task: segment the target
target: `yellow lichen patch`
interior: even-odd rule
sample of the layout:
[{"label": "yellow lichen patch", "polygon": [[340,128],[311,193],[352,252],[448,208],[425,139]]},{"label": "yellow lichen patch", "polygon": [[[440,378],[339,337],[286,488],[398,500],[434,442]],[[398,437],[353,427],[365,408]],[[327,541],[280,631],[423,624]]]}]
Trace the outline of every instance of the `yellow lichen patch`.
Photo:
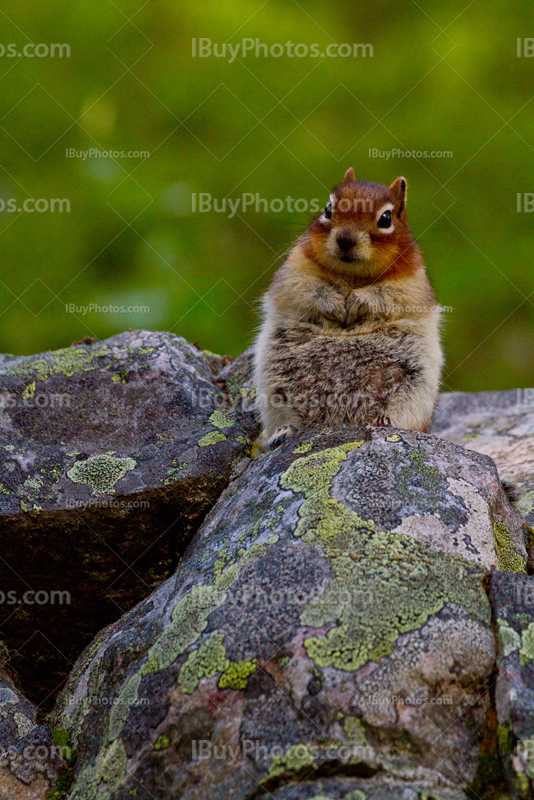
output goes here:
[{"label": "yellow lichen patch", "polygon": [[227,439],[226,435],[222,433],[216,432],[211,432],[202,437],[198,442],[199,447],[204,447],[216,444]]},{"label": "yellow lichen patch", "polygon": [[115,484],[136,467],[136,461],[131,458],[119,458],[107,453],[99,455],[90,456],[86,461],[77,461],[67,473],[68,478],[75,483],[87,484],[91,489],[91,495],[96,496],[104,494],[114,494]]},{"label": "yellow lichen patch", "polygon": [[293,450],[294,455],[295,454],[303,454],[310,451],[313,445],[313,441],[307,441],[309,442],[305,442]]},{"label": "yellow lichen patch", "polygon": [[210,416],[208,422],[211,425],[217,428],[222,429],[230,427],[234,425],[232,418],[228,414],[224,413],[219,410],[215,410]]},{"label": "yellow lichen patch", "polygon": [[531,622],[528,626],[522,633],[521,637],[520,660],[520,664],[524,665],[534,660],[534,623]]},{"label": "yellow lichen patch", "polygon": [[35,393],[36,386],[35,381],[34,381],[29,384],[25,388],[22,393],[22,397],[26,399],[29,399],[33,397]]},{"label": "yellow lichen patch", "polygon": [[295,744],[289,748],[282,756],[277,756],[272,759],[268,774],[269,778],[276,777],[285,773],[290,772],[297,773],[305,768],[314,766],[315,761],[313,753],[306,744]]},{"label": "yellow lichen patch", "polygon": [[202,677],[211,678],[218,672],[224,672],[230,663],[226,657],[224,643],[224,633],[214,632],[191,653],[181,667],[178,679],[179,684],[184,693],[190,694],[197,688]]},{"label": "yellow lichen patch", "polygon": [[91,351],[81,347],[65,348],[51,353],[47,359],[42,355],[35,358],[30,358],[19,364],[7,367],[6,372],[7,376],[29,376],[33,373],[35,380],[43,381],[52,376],[61,374],[69,377],[79,372],[95,370],[96,366],[94,360],[111,354],[110,347],[102,346]]},{"label": "yellow lichen patch", "polygon": [[[374,520],[365,519],[331,495],[332,482],[351,452],[364,443],[356,442],[324,450],[296,460],[280,478],[281,487],[305,494],[295,532],[307,544],[320,547],[330,559],[334,575],[319,599],[309,604],[301,613],[300,624],[312,628],[330,628],[326,636],[310,636],[303,642],[308,654],[321,669],[332,666],[340,670],[354,671],[370,661],[378,661],[392,652],[400,635],[419,628],[449,602],[461,605],[475,618],[485,624],[489,622],[489,601],[482,587],[480,571],[459,556],[430,551],[408,535],[377,530]],[[366,587],[366,597],[362,597],[362,587]]]},{"label": "yellow lichen patch", "polygon": [[494,538],[499,570],[508,572],[512,572],[526,574],[526,566],[525,559],[516,552],[514,545],[507,528],[501,521],[494,524]]},{"label": "yellow lichen patch", "polygon": [[257,659],[231,663],[221,677],[218,684],[219,688],[224,689],[228,688],[237,690],[244,689],[247,685],[249,678],[258,670],[259,666]]}]

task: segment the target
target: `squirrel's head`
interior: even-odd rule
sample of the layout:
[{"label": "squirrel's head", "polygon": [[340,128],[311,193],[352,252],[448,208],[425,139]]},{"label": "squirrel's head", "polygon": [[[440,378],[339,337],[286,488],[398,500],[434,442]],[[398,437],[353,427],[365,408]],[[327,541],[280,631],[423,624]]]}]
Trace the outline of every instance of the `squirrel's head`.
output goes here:
[{"label": "squirrel's head", "polygon": [[333,190],[324,211],[318,215],[299,242],[307,257],[324,270],[363,279],[376,279],[389,275],[413,272],[422,266],[421,256],[411,234],[406,218],[406,197],[407,183],[404,177],[399,177],[389,186],[363,181],[356,181],[353,167],[345,173],[343,182]]}]

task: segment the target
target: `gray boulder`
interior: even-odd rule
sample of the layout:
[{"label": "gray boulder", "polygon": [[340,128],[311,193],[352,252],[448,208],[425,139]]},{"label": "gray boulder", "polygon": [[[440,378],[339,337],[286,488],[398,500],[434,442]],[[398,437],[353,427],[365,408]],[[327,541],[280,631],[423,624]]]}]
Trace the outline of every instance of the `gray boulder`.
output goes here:
[{"label": "gray boulder", "polygon": [[432,432],[447,440],[489,456],[495,461],[502,479],[515,485],[519,493],[519,508],[530,526],[534,526],[534,389],[518,389],[518,390],[471,393],[445,393],[440,396],[432,426]]},{"label": "gray boulder", "polygon": [[100,634],[77,662],[53,714],[54,725],[70,737],[78,755],[69,800],[123,800],[127,797],[192,800],[327,800],[462,800],[475,777],[491,710],[490,688],[496,653],[485,581],[490,570],[526,571],[525,529],[520,514],[509,505],[492,460],[426,434],[360,427],[336,432],[305,431],[253,464],[230,484],[193,539],[177,571],[149,597]]},{"label": "gray boulder", "polygon": [[[96,344],[84,344],[36,356],[3,359],[0,368],[0,533],[2,544],[0,564],[0,622],[5,639],[15,652],[14,662],[32,699],[45,704],[72,667],[76,657],[97,631],[145,597],[173,572],[190,538],[226,486],[237,463],[248,454],[257,429],[252,412],[244,411],[238,375],[232,376],[225,359],[206,353],[173,334],[133,331]],[[232,387],[232,396],[219,373],[225,368]]]}]

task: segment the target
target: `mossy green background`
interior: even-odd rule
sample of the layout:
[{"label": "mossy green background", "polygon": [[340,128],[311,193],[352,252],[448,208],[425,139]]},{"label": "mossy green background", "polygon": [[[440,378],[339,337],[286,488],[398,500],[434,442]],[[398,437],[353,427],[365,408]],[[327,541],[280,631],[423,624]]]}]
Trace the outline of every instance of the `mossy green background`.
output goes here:
[{"label": "mossy green background", "polygon": [[[245,191],[269,200],[289,197],[323,201],[351,164],[360,178],[390,183],[400,173],[409,179],[409,221],[423,251],[440,302],[453,310],[443,315],[447,364],[445,388],[474,390],[532,385],[534,362],[534,272],[532,262],[534,214],[516,212],[517,194],[532,191],[534,58],[517,58],[517,39],[534,35],[532,6],[525,0],[442,4],[436,0],[342,4],[327,0],[300,3],[293,0],[228,0],[224,3],[158,0],[83,0],[48,3],[6,1],[0,20],[3,44],[68,43],[71,58],[0,58],[0,199],[68,198],[71,213],[0,213],[0,351],[22,354],[64,346],[89,334],[102,339],[131,327],[169,329],[213,351],[236,354],[251,342],[258,320],[258,300],[289,245],[308,224],[310,213],[246,213],[239,216],[191,212],[193,192],[236,200]],[[236,45],[246,36],[267,43],[370,43],[375,50],[373,58],[241,58],[192,58],[191,39],[203,37]],[[453,158],[369,158],[369,148],[453,152]],[[68,148],[151,152],[150,158],[66,158]],[[66,313],[66,303],[150,307],[147,313]]]}]

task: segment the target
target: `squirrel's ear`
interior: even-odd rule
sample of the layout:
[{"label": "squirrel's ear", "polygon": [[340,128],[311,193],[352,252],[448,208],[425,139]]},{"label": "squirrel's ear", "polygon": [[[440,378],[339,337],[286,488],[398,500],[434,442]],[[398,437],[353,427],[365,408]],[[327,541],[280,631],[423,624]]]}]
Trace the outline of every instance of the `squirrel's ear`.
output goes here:
[{"label": "squirrel's ear", "polygon": [[390,188],[395,196],[395,210],[398,216],[400,217],[404,215],[406,206],[407,188],[407,180],[403,177],[399,177],[391,184]]},{"label": "squirrel's ear", "polygon": [[344,176],[343,182],[351,182],[356,180],[354,171],[353,166],[346,171],[346,172]]}]

